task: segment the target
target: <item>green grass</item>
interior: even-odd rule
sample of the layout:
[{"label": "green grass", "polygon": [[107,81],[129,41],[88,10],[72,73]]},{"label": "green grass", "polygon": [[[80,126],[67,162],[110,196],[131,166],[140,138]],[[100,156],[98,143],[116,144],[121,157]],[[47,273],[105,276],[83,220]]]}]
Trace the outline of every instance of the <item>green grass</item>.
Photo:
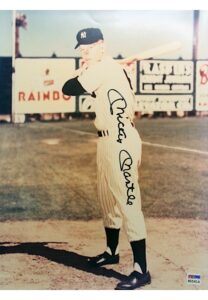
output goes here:
[{"label": "green grass", "polygon": [[[19,125],[0,125],[0,220],[16,220],[31,219],[35,220],[54,219],[79,219],[88,220],[94,218],[100,218],[100,208],[96,196],[96,147],[95,136],[87,135],[80,135],[71,131],[73,129],[96,133],[92,121],[86,120],[75,120],[66,122],[38,122]],[[143,158],[140,170],[140,182],[143,208],[145,216],[208,219],[208,156],[204,155],[147,146],[143,145]],[[186,119],[142,119],[135,122],[143,140],[149,142],[208,151],[208,122],[207,118],[190,118]],[[49,138],[59,138],[61,142],[57,145],[47,145],[42,141]]]}]

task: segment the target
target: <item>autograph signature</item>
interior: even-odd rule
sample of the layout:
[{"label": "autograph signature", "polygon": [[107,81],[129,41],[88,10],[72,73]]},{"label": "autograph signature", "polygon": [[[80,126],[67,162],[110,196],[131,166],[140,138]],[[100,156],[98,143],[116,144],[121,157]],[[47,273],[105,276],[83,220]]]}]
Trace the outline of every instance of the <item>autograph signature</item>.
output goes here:
[{"label": "autograph signature", "polygon": [[134,183],[131,182],[131,173],[130,175],[131,168],[133,161],[131,156],[128,151],[124,150],[121,150],[119,154],[119,157],[120,169],[123,173],[127,190],[127,205],[131,205],[133,204],[133,200],[135,200],[135,197],[133,193],[134,189]]},{"label": "autograph signature", "polygon": [[121,93],[114,89],[110,89],[108,92],[108,98],[110,105],[110,111],[111,115],[113,115],[115,111],[115,113],[117,117],[118,125],[118,135],[117,142],[122,143],[122,141],[125,137],[126,139],[126,135],[124,127],[125,126],[123,122],[122,123],[123,115],[127,106],[127,103],[125,99],[122,95]]}]

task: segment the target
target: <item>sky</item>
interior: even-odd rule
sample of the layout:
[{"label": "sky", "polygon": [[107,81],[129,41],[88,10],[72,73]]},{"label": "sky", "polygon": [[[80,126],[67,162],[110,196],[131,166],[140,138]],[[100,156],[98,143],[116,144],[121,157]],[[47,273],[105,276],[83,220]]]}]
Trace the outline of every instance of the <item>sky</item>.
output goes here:
[{"label": "sky", "polygon": [[[28,26],[26,30],[20,28],[20,51],[22,56],[31,57],[50,57],[54,51],[58,57],[75,56],[79,56],[79,51],[74,49],[76,42],[76,33],[81,29],[89,27],[99,27],[103,32],[109,53],[114,57],[121,54],[126,57],[150,48],[156,47],[169,42],[178,41],[182,42],[182,47],[179,51],[165,55],[160,58],[175,58],[182,57],[185,59],[192,59],[193,29],[193,10],[133,10],[129,11],[125,10],[84,10],[23,10],[18,12],[26,14]],[[0,11],[0,56],[12,56],[12,10]],[[208,59],[208,45],[207,41],[208,33],[208,11],[200,11],[199,38],[199,59]]]}]

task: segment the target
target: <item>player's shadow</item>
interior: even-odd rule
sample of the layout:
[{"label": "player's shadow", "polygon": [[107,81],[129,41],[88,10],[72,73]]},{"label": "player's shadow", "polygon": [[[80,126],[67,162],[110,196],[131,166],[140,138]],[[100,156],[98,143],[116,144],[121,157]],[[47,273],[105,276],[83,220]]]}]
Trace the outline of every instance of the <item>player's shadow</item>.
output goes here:
[{"label": "player's shadow", "polygon": [[5,242],[0,244],[0,255],[5,254],[26,253],[24,254],[41,256],[51,261],[80,270],[86,272],[94,274],[98,276],[104,276],[110,278],[115,278],[119,280],[125,280],[126,276],[114,270],[110,269],[106,269],[105,267],[95,268],[91,268],[88,263],[88,256],[84,256],[74,252],[59,249],[55,249],[48,246],[48,244],[63,244],[65,243],[51,242],[41,242],[19,243],[9,243]]}]

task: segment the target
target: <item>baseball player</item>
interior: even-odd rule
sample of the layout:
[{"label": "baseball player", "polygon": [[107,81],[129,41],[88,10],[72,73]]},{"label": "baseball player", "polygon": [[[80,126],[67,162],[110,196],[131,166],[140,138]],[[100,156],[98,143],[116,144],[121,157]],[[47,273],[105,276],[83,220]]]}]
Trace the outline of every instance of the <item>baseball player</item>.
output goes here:
[{"label": "baseball player", "polygon": [[75,48],[79,48],[83,62],[82,67],[76,71],[74,78],[69,79],[62,88],[63,94],[76,96],[87,92],[91,94],[95,102],[94,104],[96,116],[94,123],[98,133],[97,152],[97,172],[98,196],[101,206],[106,237],[106,250],[101,254],[89,259],[89,264],[93,267],[98,267],[109,264],[115,264],[119,263],[119,234],[122,222],[132,249],[134,262],[132,272],[125,281],[119,282],[115,289],[122,290],[136,289],[151,282],[151,277],[147,268],[146,255],[146,231],[143,214],[141,208],[141,203],[140,190],[138,182],[138,166],[141,162],[141,139],[133,123],[134,113],[134,95],[129,78],[120,64],[106,54],[105,44],[102,32],[97,28],[86,28],[78,32],[77,37],[77,44]]}]

